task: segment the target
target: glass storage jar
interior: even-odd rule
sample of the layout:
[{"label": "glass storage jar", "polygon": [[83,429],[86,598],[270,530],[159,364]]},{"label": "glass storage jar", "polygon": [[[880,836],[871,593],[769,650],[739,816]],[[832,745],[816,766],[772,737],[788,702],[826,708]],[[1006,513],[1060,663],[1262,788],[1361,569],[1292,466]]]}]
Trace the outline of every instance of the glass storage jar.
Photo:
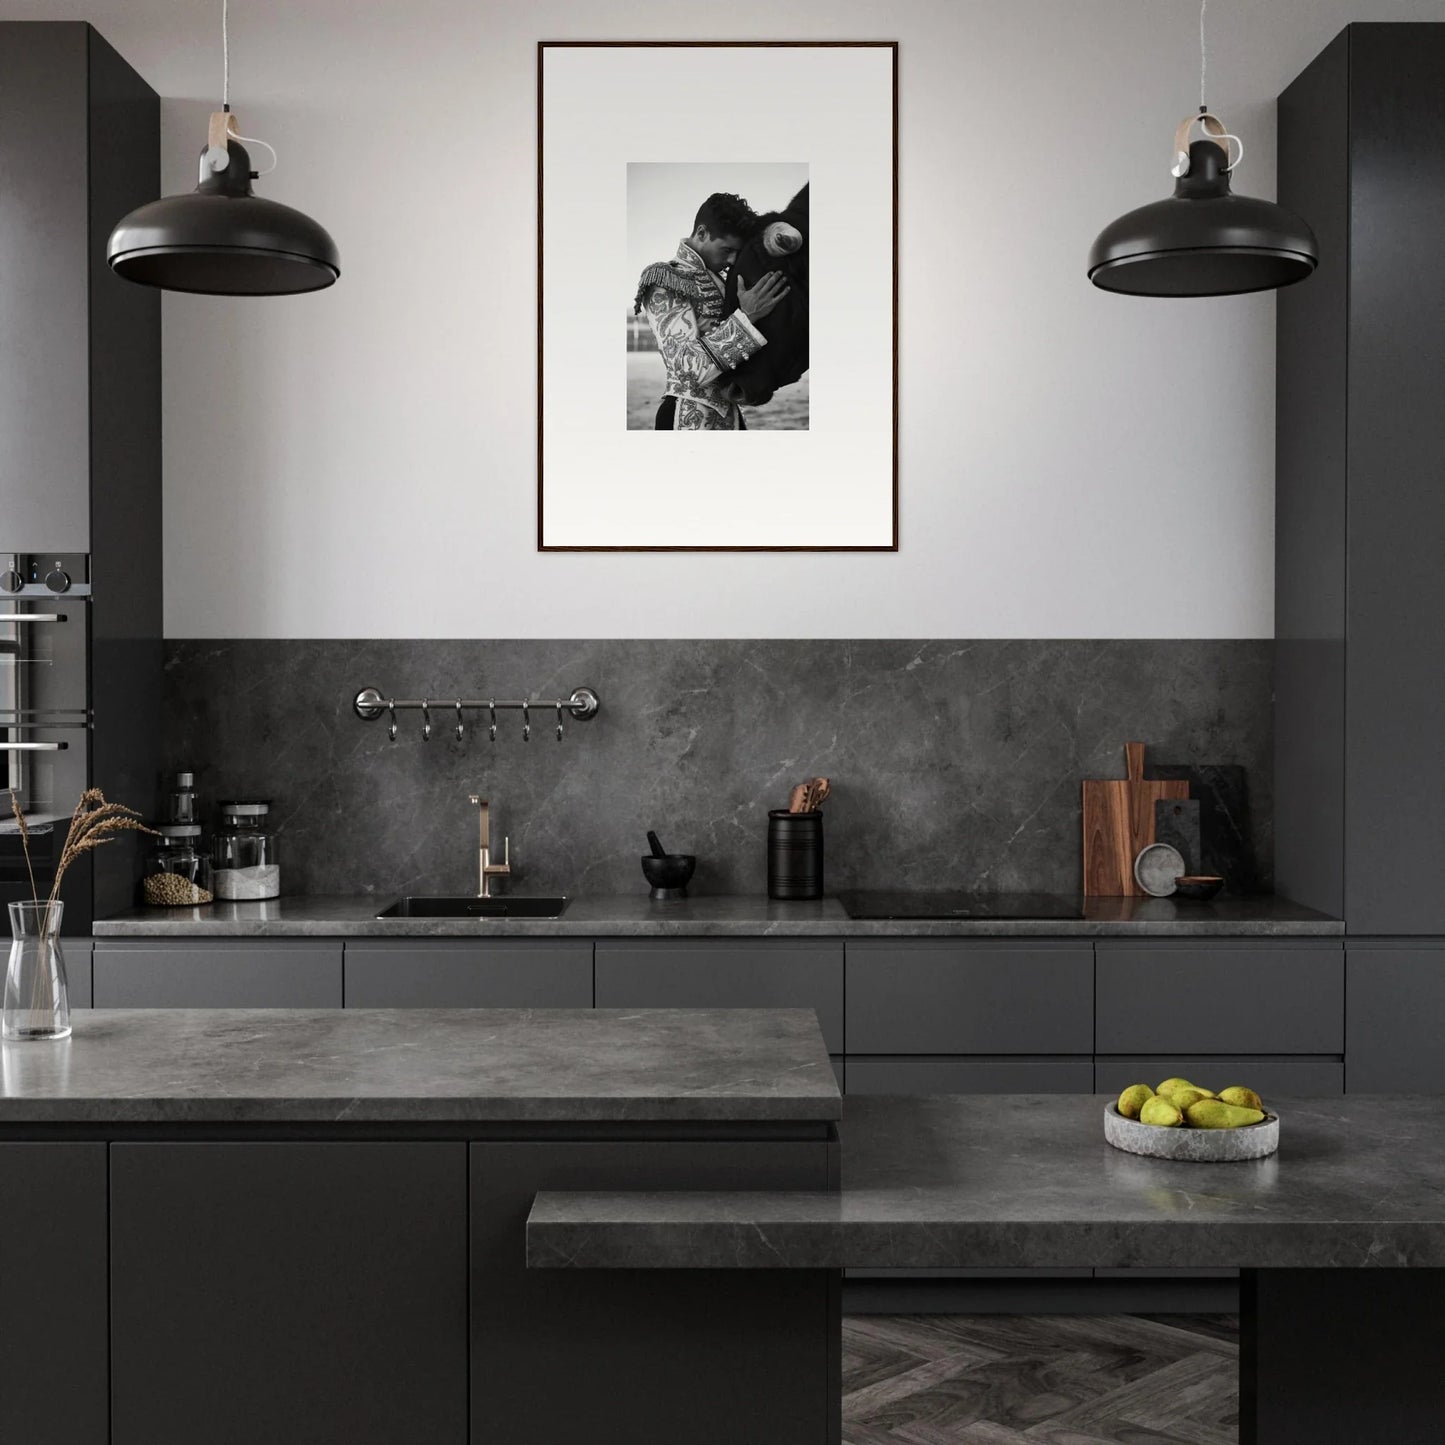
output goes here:
[{"label": "glass storage jar", "polygon": [[218,803],[221,819],[212,844],[213,886],[217,897],[230,900],[255,900],[275,898],[282,892],[276,837],[266,829],[271,803],[263,800],[233,800]]},{"label": "glass storage jar", "polygon": [[199,824],[160,823],[156,827],[157,837],[146,857],[142,882],[142,896],[145,904],[157,906],[191,906],[213,902],[214,897],[209,856],[201,844],[202,829]]},{"label": "glass storage jar", "polygon": [[199,823],[194,773],[190,771],[163,774],[161,786],[161,818],[164,823],[185,824]]}]

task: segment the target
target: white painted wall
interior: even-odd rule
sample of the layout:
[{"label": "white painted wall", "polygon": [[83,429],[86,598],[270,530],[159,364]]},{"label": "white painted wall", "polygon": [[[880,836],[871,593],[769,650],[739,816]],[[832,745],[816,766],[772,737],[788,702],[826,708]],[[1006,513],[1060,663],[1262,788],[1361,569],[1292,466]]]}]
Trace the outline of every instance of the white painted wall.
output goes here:
[{"label": "white painted wall", "polygon": [[[1091,236],[1116,213],[1167,193],[1170,132],[1198,97],[1195,0],[748,0],[698,7],[667,0],[232,0],[232,95],[244,130],[277,144],[282,165],[263,193],[308,209],[339,239],[343,279],[321,296],[253,301],[168,296],[165,304],[166,628],[171,637],[558,636],[1259,637],[1272,633],[1273,299],[1162,302],[1106,296],[1088,285],[1082,267]],[[901,552],[876,555],[542,555],[535,552],[535,42],[540,38],[828,38],[897,38],[901,43]],[[1349,19],[1445,19],[1443,0],[1214,0],[1209,99],[1250,145],[1238,188],[1273,195],[1273,97]],[[187,189],[219,85],[219,0],[0,0],[0,19],[91,19],[165,97],[165,188]],[[691,113],[660,76],[638,78],[659,87],[658,125],[722,126],[725,96],[701,96]],[[1191,424],[1203,395],[1217,420],[1207,432]]]}]

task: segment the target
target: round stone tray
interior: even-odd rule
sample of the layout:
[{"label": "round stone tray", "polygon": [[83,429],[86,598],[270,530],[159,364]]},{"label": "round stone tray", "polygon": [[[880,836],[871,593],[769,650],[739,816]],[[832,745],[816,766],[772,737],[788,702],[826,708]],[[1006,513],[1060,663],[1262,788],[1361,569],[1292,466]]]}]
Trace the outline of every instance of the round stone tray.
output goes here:
[{"label": "round stone tray", "polygon": [[1204,1129],[1148,1125],[1123,1117],[1113,1102],[1106,1106],[1104,1118],[1105,1137],[1108,1143],[1124,1151],[1155,1158],[1193,1162],[1233,1162],[1263,1158],[1278,1151],[1279,1117],[1269,1112],[1261,1123],[1233,1129]]}]

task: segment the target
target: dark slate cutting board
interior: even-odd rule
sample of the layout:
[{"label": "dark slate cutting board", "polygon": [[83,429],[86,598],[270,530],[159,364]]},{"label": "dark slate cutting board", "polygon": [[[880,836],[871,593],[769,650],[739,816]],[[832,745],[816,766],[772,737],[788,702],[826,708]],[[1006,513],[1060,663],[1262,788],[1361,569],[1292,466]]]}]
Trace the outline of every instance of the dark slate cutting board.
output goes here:
[{"label": "dark slate cutting board", "polygon": [[1246,770],[1242,765],[1217,764],[1176,765],[1150,763],[1148,773],[1158,779],[1188,780],[1191,798],[1199,803],[1200,835],[1200,860],[1197,871],[1223,876],[1227,892],[1238,894],[1258,893],[1262,886],[1259,864],[1253,848]]},{"label": "dark slate cutting board", "polygon": [[1175,847],[1182,856],[1187,874],[1195,874],[1202,871],[1202,860],[1199,799],[1192,797],[1184,800],[1172,799],[1157,800],[1155,804],[1155,842]]}]

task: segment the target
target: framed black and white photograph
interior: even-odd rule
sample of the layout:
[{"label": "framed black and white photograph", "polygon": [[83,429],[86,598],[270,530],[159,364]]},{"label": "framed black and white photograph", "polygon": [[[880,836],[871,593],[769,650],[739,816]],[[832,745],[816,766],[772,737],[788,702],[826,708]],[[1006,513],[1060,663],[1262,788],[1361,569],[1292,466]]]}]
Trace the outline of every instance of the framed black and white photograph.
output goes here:
[{"label": "framed black and white photograph", "polygon": [[[887,42],[765,43],[540,43],[539,48],[539,201],[538,544],[541,550],[895,550],[897,545],[896,46]],[[664,94],[705,96],[710,125],[671,123]]]}]

